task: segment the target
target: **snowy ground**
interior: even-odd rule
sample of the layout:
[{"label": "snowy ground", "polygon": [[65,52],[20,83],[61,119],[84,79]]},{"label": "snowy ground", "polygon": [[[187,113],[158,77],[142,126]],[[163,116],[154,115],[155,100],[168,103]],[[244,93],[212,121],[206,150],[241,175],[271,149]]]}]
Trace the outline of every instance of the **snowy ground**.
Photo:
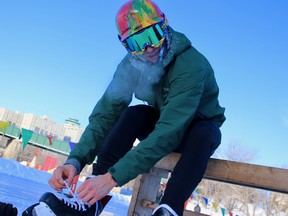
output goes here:
[{"label": "snowy ground", "polygon": [[[0,158],[0,201],[13,204],[18,210],[18,215],[20,216],[25,209],[29,206],[37,202],[40,196],[45,192],[49,191],[54,192],[50,187],[47,182],[51,175],[46,172],[37,170],[33,168],[27,167],[20,164],[16,160],[4,159]],[[110,194],[114,196],[112,198],[105,208],[101,216],[127,216],[128,208],[131,196],[124,195],[115,193]]]}]

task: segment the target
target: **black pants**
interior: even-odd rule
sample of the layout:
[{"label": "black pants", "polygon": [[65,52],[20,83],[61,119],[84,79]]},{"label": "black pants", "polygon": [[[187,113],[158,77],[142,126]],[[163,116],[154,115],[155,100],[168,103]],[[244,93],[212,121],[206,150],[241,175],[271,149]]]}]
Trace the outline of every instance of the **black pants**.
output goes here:
[{"label": "black pants", "polygon": [[[218,127],[211,122],[207,121],[193,121],[189,127],[181,143],[175,151],[183,154],[175,167],[167,184],[164,195],[161,200],[161,203],[169,205],[178,215],[182,215],[185,201],[186,201],[202,179],[206,169],[209,158],[214,152],[219,145],[221,140],[221,133]],[[103,174],[131,149],[136,138],[143,140],[152,132],[160,114],[152,107],[144,105],[130,106],[126,110],[121,116],[115,125],[103,144],[103,148],[98,156],[97,163],[93,164],[93,175]]]}]

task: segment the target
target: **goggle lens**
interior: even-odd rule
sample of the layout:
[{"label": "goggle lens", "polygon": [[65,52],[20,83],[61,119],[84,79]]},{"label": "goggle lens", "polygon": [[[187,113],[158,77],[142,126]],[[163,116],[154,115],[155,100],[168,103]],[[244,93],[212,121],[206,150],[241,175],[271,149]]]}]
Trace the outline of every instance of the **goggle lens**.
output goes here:
[{"label": "goggle lens", "polygon": [[155,25],[151,26],[127,38],[124,42],[127,47],[131,52],[133,54],[143,54],[145,50],[148,46],[157,48],[158,47],[162,44],[165,38],[164,36],[164,32],[158,23]]}]

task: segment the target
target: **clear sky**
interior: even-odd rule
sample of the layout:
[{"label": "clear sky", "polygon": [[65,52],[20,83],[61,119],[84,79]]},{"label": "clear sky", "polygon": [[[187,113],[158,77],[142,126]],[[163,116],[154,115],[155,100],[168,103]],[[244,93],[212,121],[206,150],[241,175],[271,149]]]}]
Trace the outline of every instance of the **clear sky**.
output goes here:
[{"label": "clear sky", "polygon": [[[47,115],[59,124],[69,117],[79,118],[82,128],[87,125],[89,115],[111,79],[118,63],[124,56],[126,52],[118,40],[115,24],[115,16],[119,8],[125,1],[121,0],[110,1],[42,0],[10,0],[0,2],[0,107],[25,113],[33,113],[39,116]],[[205,55],[213,66],[220,89],[220,104],[226,108],[227,119],[222,128],[223,138],[220,150],[233,143],[256,154],[253,163],[279,167],[288,167],[288,63],[288,19],[287,14],[288,2],[284,0],[227,1],[189,0],[170,1],[164,0],[155,0],[165,13],[172,28],[186,34],[196,48]]]}]

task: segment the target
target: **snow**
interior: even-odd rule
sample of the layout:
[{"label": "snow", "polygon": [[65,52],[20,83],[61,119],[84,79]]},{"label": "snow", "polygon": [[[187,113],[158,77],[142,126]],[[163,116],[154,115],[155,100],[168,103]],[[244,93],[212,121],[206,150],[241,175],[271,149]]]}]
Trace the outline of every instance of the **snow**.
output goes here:
[{"label": "snow", "polygon": [[17,161],[12,159],[4,159],[0,158],[0,164],[1,164],[0,168],[0,172],[1,174],[5,174],[11,176],[29,180],[35,182],[41,183],[43,184],[47,184],[47,182],[51,176],[51,174],[47,172],[38,170],[21,164]]},{"label": "snow", "polygon": [[[46,192],[56,192],[49,186],[48,181],[51,176],[51,174],[44,171],[41,171],[21,164],[15,160],[11,159],[6,159],[0,158],[0,201],[13,204],[18,210],[18,215],[20,216],[25,209],[35,203],[37,203],[42,194]],[[101,215],[102,216],[123,216],[127,215],[129,205],[131,197],[131,195],[125,195],[111,192],[112,198],[105,208]]]}]

